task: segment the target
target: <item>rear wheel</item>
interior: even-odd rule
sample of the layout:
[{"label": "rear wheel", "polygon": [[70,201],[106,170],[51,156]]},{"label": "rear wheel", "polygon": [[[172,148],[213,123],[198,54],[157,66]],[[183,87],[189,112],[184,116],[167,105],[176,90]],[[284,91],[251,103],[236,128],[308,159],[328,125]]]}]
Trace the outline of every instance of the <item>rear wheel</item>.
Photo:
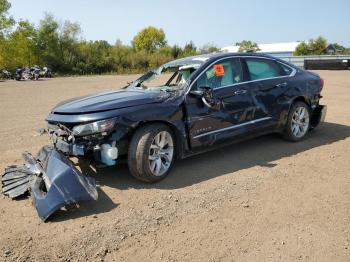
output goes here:
[{"label": "rear wheel", "polygon": [[160,180],[167,176],[173,164],[175,156],[175,141],[172,132],[169,127],[163,124],[151,124],[140,128],[134,135],[130,143],[128,157],[128,164],[131,174],[138,179],[147,182],[155,182]]},{"label": "rear wheel", "polygon": [[308,105],[303,102],[297,102],[292,105],[284,132],[284,136],[287,140],[295,142],[298,141],[302,140],[306,135],[310,128],[310,110]]}]

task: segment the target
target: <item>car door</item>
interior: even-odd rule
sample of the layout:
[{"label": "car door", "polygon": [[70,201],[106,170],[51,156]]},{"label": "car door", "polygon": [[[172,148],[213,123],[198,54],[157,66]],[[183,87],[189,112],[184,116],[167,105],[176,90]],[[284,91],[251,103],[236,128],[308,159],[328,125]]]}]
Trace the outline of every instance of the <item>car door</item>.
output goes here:
[{"label": "car door", "polygon": [[[234,57],[219,60],[213,63],[204,70],[194,82],[186,98],[186,102],[187,124],[189,132],[189,137],[192,150],[198,150],[216,144],[225,142],[227,139],[231,139],[237,135],[244,133],[248,122],[254,121],[255,117],[255,106],[249,88],[249,84],[245,83],[247,77],[242,69],[240,58]],[[202,87],[211,88],[215,103],[213,106],[206,105],[205,101],[199,97],[192,94],[191,91],[200,90]]]},{"label": "car door", "polygon": [[277,124],[281,116],[282,109],[285,107],[286,99],[286,93],[290,84],[289,76],[293,73],[294,69],[285,65],[280,64],[273,59],[267,58],[250,57],[243,60],[247,69],[250,81],[250,88],[253,100],[256,105],[256,118],[265,118],[270,120],[263,122],[269,127]]}]

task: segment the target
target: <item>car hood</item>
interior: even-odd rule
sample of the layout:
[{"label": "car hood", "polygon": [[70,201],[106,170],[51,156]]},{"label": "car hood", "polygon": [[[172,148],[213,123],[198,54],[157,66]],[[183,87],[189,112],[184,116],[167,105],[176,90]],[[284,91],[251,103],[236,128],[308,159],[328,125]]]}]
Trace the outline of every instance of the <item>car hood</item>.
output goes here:
[{"label": "car hood", "polygon": [[118,91],[107,92],[81,97],[75,98],[61,102],[53,108],[52,112],[58,114],[74,114],[93,113],[97,112],[113,110],[121,108],[129,107],[153,103],[158,103],[163,101],[169,97],[169,94],[161,91],[157,92],[146,91],[132,90],[120,90]]}]

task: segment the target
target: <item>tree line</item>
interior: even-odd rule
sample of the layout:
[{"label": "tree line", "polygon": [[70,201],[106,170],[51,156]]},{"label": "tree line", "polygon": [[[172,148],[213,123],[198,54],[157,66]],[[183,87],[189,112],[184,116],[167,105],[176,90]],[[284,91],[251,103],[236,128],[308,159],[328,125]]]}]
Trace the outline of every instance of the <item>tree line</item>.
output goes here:
[{"label": "tree line", "polygon": [[[328,48],[330,44],[332,51],[331,55],[332,54],[337,55],[350,55],[350,48],[347,48],[337,43],[329,44],[327,40],[324,37],[320,36],[315,39],[311,39],[307,42],[303,41],[297,46],[293,54],[295,56],[318,55],[325,55],[330,54],[330,50]],[[242,42],[238,42],[234,45],[239,46],[238,52],[256,52],[261,51],[257,43],[252,41],[244,40]]]},{"label": "tree line", "polygon": [[183,47],[168,44],[163,30],[153,27],[148,27],[139,32],[133,39],[129,45],[124,44],[118,39],[115,44],[111,44],[104,40],[94,41],[86,41],[81,38],[81,29],[79,24],[69,21],[65,21],[61,24],[51,14],[46,14],[37,27],[26,20],[15,21],[8,13],[11,5],[7,0],[0,0],[0,69],[5,68],[12,71],[18,66],[27,67],[35,65],[48,67],[54,72],[61,74],[91,74],[114,73],[132,73],[141,72],[158,66],[168,61],[186,56],[213,52],[219,50],[213,45],[209,44],[201,48],[197,48],[192,41],[188,43]]},{"label": "tree line", "polygon": [[[30,67],[35,65],[48,67],[54,72],[60,74],[92,74],[115,73],[134,73],[143,72],[171,60],[187,56],[214,52],[220,50],[212,44],[199,48],[191,41],[183,47],[168,44],[164,30],[149,26],[137,33],[130,44],[124,44],[118,39],[113,45],[104,40],[94,41],[87,41],[81,38],[82,32],[78,23],[67,21],[60,23],[51,14],[46,14],[39,24],[35,25],[27,20],[16,21],[9,13],[11,5],[7,0],[0,0],[0,69],[6,69],[12,72],[17,67]],[[327,40],[321,37],[305,42],[301,42],[293,55],[318,55],[327,54]],[[256,52],[260,50],[255,42],[245,40],[237,44],[240,52]],[[350,49],[337,44],[333,44],[337,54],[350,54]]]},{"label": "tree line", "polygon": [[[316,55],[325,55],[329,54],[329,50],[326,49],[329,45],[328,41],[323,37],[319,36],[319,37],[315,39],[311,39],[307,42],[301,42],[297,47],[294,53],[295,56]],[[347,48],[337,43],[333,43],[335,44],[331,44],[333,50],[333,54],[338,55],[350,55],[350,48]]]}]

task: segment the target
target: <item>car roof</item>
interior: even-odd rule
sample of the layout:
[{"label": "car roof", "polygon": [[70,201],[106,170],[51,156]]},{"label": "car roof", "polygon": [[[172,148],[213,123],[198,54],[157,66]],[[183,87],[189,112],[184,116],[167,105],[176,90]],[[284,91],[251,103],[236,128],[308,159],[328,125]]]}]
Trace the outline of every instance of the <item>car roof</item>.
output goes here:
[{"label": "car roof", "polygon": [[194,61],[200,61],[204,62],[215,59],[236,56],[241,56],[264,57],[269,58],[276,59],[275,57],[268,55],[260,53],[240,53],[220,52],[215,52],[217,53],[204,54],[177,59],[170,62],[167,64],[179,64],[183,63],[186,64],[190,63]]},{"label": "car roof", "polygon": [[193,56],[186,57],[174,60],[171,61],[163,65],[156,70],[161,72],[164,68],[168,68],[181,66],[188,65],[203,65],[214,60],[222,58],[229,57],[238,56],[236,57],[243,56],[260,57],[264,57],[273,59],[277,59],[276,58],[269,55],[262,54],[258,53],[237,53],[219,52],[215,52],[217,53],[204,54]]}]

